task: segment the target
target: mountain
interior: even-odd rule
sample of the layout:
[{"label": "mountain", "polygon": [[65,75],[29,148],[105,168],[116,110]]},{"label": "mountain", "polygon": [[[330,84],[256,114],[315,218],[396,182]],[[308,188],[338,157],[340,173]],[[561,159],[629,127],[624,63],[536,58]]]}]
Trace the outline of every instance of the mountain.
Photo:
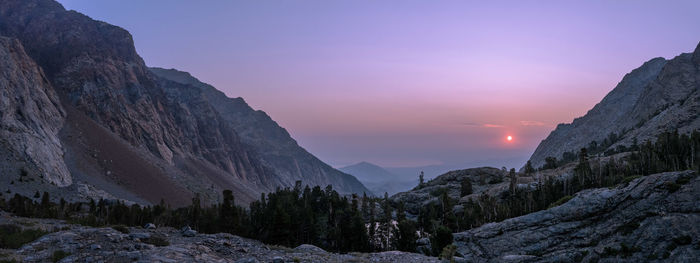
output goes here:
[{"label": "mountain", "polygon": [[619,84],[585,115],[575,119],[571,124],[560,124],[537,147],[530,159],[534,167],[541,167],[547,157],[561,158],[565,152],[577,153],[580,148],[587,147],[594,141],[600,147],[610,150],[622,146],[630,146],[636,141],[641,143],[647,140],[652,140],[663,131],[674,130],[684,133],[700,128],[700,120],[698,116],[700,112],[700,44],[693,53],[684,53],[670,60],[654,58],[626,75]]},{"label": "mountain", "polygon": [[[182,93],[176,91],[181,89],[188,93],[194,90],[233,128],[240,138],[241,142],[251,147],[258,155],[260,161],[274,172],[280,180],[280,183],[273,186],[294,186],[295,181],[301,180],[303,184],[324,186],[330,184],[341,193],[361,193],[367,190],[356,178],[333,168],[320,160],[301,147],[284,128],[280,127],[276,122],[263,111],[253,109],[241,98],[229,98],[222,92],[210,85],[199,81],[188,73],[172,69],[150,68],[150,71],[158,77],[162,87],[168,92],[176,93],[174,97],[182,97]],[[271,192],[275,188],[268,188]]]},{"label": "mountain", "polygon": [[[156,203],[163,199],[174,205],[185,205],[197,192],[206,203],[218,200],[223,189],[233,189],[238,202],[244,203],[257,199],[261,193],[292,185],[299,179],[305,184],[333,184],[340,193],[361,192],[367,190],[355,178],[332,169],[296,145],[286,132],[262,113],[253,111],[243,102],[237,104],[212,89],[205,89],[167,79],[153,73],[136,52],[131,35],[124,29],[92,19],[75,11],[66,11],[59,3],[49,0],[4,0],[0,6],[0,36],[6,37],[5,53],[13,59],[2,62],[15,71],[3,71],[3,80],[12,88],[3,90],[5,97],[14,99],[2,116],[16,124],[3,129],[14,133],[5,145],[20,159],[3,158],[1,166],[12,171],[7,173],[27,176],[33,180],[22,180],[24,186],[12,186],[16,192],[30,196],[32,189],[50,189],[53,184],[55,195],[70,198],[118,198],[144,203]],[[287,149],[277,156],[283,161],[275,160],[274,145],[281,141],[288,143],[278,149]],[[263,134],[255,140],[248,132]],[[21,140],[21,136],[39,138]]]},{"label": "mountain", "polygon": [[357,178],[375,195],[380,196],[387,192],[390,195],[413,188],[419,183],[417,175],[409,178],[399,176],[387,170],[387,169],[371,163],[365,162],[361,162],[356,164],[340,168],[338,169]]},{"label": "mountain", "polygon": [[[582,191],[563,204],[549,209],[502,221],[488,224],[462,232],[454,234],[455,246],[466,262],[646,262],[660,260],[664,262],[695,262],[700,255],[699,245],[696,234],[700,232],[700,208],[697,201],[700,196],[700,178],[696,172],[687,171],[655,174],[640,178],[614,188],[599,188]],[[679,188],[668,188],[667,185],[677,185]]]},{"label": "mountain", "polygon": [[395,175],[383,168],[374,164],[366,162],[361,162],[359,163],[340,168],[338,169],[348,174],[355,176],[359,180],[363,182],[384,182],[389,180],[396,179],[396,175]]},{"label": "mountain", "polygon": [[12,174],[26,166],[31,166],[33,170],[37,170],[45,174],[48,182],[61,186],[65,186],[73,183],[66,165],[62,161],[63,151],[58,135],[66,115],[55,92],[42,71],[26,53],[20,42],[15,39],[0,37],[0,83],[0,115],[2,119],[0,126],[0,157],[4,160],[10,160],[1,166],[2,174]]}]

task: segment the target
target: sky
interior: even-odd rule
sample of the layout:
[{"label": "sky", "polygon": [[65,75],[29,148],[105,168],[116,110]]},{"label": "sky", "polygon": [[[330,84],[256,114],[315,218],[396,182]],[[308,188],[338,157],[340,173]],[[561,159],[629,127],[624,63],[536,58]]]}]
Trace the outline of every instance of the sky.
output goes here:
[{"label": "sky", "polygon": [[137,50],[148,66],[180,69],[234,97],[243,97],[253,108],[265,111],[294,137],[300,145],[330,165],[337,167],[365,161],[388,167],[404,167],[430,165],[457,165],[521,167],[537,146],[558,123],[567,123],[584,114],[612,90],[625,74],[653,57],[671,58],[683,52],[691,52],[700,40],[700,1],[320,1],[295,1],[59,0],[66,8],[127,29],[133,36]]}]

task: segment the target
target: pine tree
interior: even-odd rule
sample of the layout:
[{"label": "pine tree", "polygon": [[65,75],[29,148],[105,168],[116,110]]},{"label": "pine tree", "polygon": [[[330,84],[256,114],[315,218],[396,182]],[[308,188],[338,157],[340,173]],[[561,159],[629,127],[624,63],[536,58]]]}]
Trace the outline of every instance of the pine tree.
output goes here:
[{"label": "pine tree", "polygon": [[510,172],[509,173],[510,183],[509,187],[511,194],[511,195],[515,195],[516,190],[517,186],[517,178],[516,173],[514,168],[511,168]]},{"label": "pine tree", "polygon": [[362,203],[361,208],[362,212],[361,210],[364,219],[367,220],[369,219],[369,201],[366,192],[363,192]]},{"label": "pine tree", "polygon": [[462,197],[465,196],[472,194],[473,190],[472,189],[472,185],[470,181],[470,179],[465,177],[461,182],[461,195]]},{"label": "pine tree", "polygon": [[553,169],[557,168],[557,159],[553,157],[550,156],[545,158],[545,165],[541,168],[544,169]]},{"label": "pine tree", "polygon": [[383,208],[384,212],[383,221],[383,249],[385,250],[389,250],[391,244],[390,243],[390,238],[392,231],[393,227],[392,222],[392,208],[389,201],[387,192],[385,192],[384,197],[384,204]]},{"label": "pine tree", "polygon": [[196,193],[194,197],[192,199],[192,203],[189,210],[190,210],[189,221],[193,228],[199,230],[199,221],[201,214],[202,211],[201,206],[201,201],[199,193]]},{"label": "pine tree", "polygon": [[369,243],[370,249],[371,251],[375,251],[377,246],[377,244],[375,244],[376,238],[376,223],[375,219],[376,215],[376,203],[374,198],[370,198],[370,206],[369,211],[370,209],[369,222],[368,220],[369,226]]},{"label": "pine tree", "polygon": [[434,235],[431,238],[431,245],[433,256],[438,256],[442,251],[444,247],[448,245],[453,243],[453,238],[452,231],[448,228],[441,225],[436,228]]},{"label": "pine tree", "polygon": [[585,187],[589,185],[593,180],[592,175],[592,171],[589,162],[588,154],[586,148],[581,148],[579,155],[579,162],[577,166],[576,166],[574,170],[579,179],[578,186],[581,187]]},{"label": "pine tree", "polygon": [[394,245],[397,250],[409,252],[416,252],[416,242],[417,238],[415,223],[412,221],[405,219],[400,220],[395,230],[394,239]]},{"label": "pine tree", "polygon": [[530,160],[528,160],[525,167],[524,171],[526,175],[530,175],[535,172],[535,170],[532,166],[532,164]]},{"label": "pine tree", "polygon": [[52,203],[51,205],[50,200],[49,193],[45,191],[41,199],[41,203],[40,204],[42,217],[53,217],[52,212],[51,214],[51,209]]},{"label": "pine tree", "polygon": [[419,183],[418,187],[419,189],[424,187],[424,173],[422,170],[419,175]]},{"label": "pine tree", "polygon": [[231,190],[224,190],[222,194],[223,194],[223,202],[220,206],[219,217],[219,230],[223,232],[232,233],[237,233],[236,228],[238,225],[238,217],[236,209],[234,205],[234,196]]}]

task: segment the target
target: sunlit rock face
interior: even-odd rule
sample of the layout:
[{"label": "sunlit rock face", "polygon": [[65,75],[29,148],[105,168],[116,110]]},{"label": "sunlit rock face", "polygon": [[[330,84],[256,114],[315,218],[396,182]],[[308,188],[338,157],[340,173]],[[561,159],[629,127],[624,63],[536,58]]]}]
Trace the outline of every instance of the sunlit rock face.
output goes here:
[{"label": "sunlit rock face", "polygon": [[636,138],[639,143],[654,139],[659,133],[676,129],[680,132],[687,132],[700,128],[700,120],[698,116],[700,112],[700,62],[700,46],[692,53],[682,54],[670,60],[659,58],[652,59],[626,75],[618,85],[599,103],[585,115],[568,124],[561,124],[544,140],[540,143],[530,159],[535,167],[543,166],[545,157],[561,158],[564,152],[578,152],[580,148],[585,147],[592,141],[602,142],[609,134],[614,133],[623,137],[610,148],[620,145],[630,146]]},{"label": "sunlit rock face", "polygon": [[11,164],[24,163],[22,174],[37,173],[47,181],[58,186],[66,186],[72,184],[72,179],[63,159],[63,148],[57,135],[63,124],[65,114],[55,93],[42,71],[26,53],[20,42],[16,39],[0,37],[0,147],[4,161],[3,170],[3,176],[14,176],[17,172]]}]

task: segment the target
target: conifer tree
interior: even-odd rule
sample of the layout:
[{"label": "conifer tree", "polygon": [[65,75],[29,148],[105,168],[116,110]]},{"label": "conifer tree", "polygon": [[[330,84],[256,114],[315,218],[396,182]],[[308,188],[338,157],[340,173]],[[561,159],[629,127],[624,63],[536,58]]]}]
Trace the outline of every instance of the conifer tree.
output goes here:
[{"label": "conifer tree", "polygon": [[524,171],[526,175],[530,175],[535,172],[535,170],[532,166],[532,164],[530,160],[528,160],[525,167]]},{"label": "conifer tree", "polygon": [[444,247],[448,245],[453,243],[452,231],[448,228],[441,225],[436,228],[434,234],[430,237],[433,256],[438,256],[442,251]]},{"label": "conifer tree", "polygon": [[516,190],[517,186],[517,178],[516,173],[514,168],[511,168],[510,172],[509,173],[510,183],[509,187],[511,194],[511,195],[515,195]]},{"label": "conifer tree", "polygon": [[465,177],[461,182],[460,192],[462,197],[465,196],[472,194],[473,190],[472,189],[472,185],[470,181],[470,179]]},{"label": "conifer tree", "polygon": [[392,222],[392,208],[389,201],[387,192],[385,192],[384,197],[384,204],[383,208],[384,212],[383,221],[383,229],[382,233],[383,237],[383,249],[388,250],[391,244],[390,243],[390,238],[392,231],[393,227]]},{"label": "conifer tree", "polygon": [[233,194],[231,190],[224,190],[222,194],[223,194],[223,201],[220,206],[219,217],[219,227],[220,231],[230,233],[236,233],[236,228],[238,225],[238,218],[236,209],[234,205],[234,198]]},{"label": "conifer tree", "polygon": [[424,187],[424,173],[422,170],[419,175],[419,183],[418,187],[419,189]]}]

